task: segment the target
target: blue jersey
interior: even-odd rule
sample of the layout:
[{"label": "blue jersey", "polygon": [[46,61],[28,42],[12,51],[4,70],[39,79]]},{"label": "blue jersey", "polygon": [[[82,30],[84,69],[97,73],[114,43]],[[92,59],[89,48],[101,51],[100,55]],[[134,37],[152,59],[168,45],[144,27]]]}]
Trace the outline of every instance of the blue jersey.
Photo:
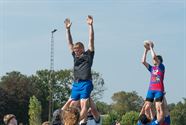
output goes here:
[{"label": "blue jersey", "polygon": [[160,125],[170,125],[171,121],[170,119],[170,115],[169,115],[165,117],[164,120],[164,122]]}]

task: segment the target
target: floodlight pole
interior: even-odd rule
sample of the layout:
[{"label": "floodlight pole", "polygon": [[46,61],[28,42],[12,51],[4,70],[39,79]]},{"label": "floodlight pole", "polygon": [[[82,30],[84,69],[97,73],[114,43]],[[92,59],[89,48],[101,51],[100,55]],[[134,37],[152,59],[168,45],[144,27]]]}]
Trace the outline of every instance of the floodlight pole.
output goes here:
[{"label": "floodlight pole", "polygon": [[50,71],[49,86],[48,84],[49,88],[49,109],[48,120],[50,123],[51,124],[52,119],[53,105],[53,86],[54,82],[53,84],[54,80],[54,34],[57,30],[58,29],[53,29],[55,30],[51,31],[51,46],[50,61]]}]

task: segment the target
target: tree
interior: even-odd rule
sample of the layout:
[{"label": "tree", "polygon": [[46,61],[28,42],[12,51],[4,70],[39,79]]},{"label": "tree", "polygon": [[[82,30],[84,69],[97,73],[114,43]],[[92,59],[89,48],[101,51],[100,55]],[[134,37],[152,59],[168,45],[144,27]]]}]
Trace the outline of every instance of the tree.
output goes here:
[{"label": "tree", "polygon": [[172,103],[170,104],[168,104],[168,108],[170,111],[174,109],[176,105],[177,104]]},{"label": "tree", "polygon": [[6,103],[6,111],[3,113],[11,113],[15,114],[18,121],[23,122],[24,124],[28,123],[28,107],[29,99],[31,95],[32,91],[30,88],[30,81],[27,76],[23,75],[19,72],[15,71],[11,71],[13,72],[8,73],[4,76],[2,77],[0,82],[0,86],[7,94],[7,96],[5,98],[1,98],[1,101],[5,103]]},{"label": "tree", "polygon": [[[36,75],[33,75],[30,77],[33,88],[34,94],[41,102],[43,110],[42,111],[42,120],[45,121],[48,119],[48,110],[49,92],[49,83],[52,83],[52,91],[53,99],[54,109],[56,109],[60,107],[67,101],[70,96],[72,83],[73,81],[73,74],[72,70],[66,70],[54,71],[51,78],[51,72],[48,70],[41,70],[36,72]],[[94,100],[101,98],[104,90],[103,84],[104,86],[104,81],[102,77],[99,74],[99,73],[94,72],[93,75],[94,90],[92,95]]]},{"label": "tree", "polygon": [[[0,86],[0,96],[2,96],[0,103],[0,110],[1,108],[0,114],[1,120],[3,116],[3,115],[7,113],[11,113],[15,114],[18,121],[24,123],[22,124],[27,124],[28,122],[28,111],[29,101],[30,97],[34,95],[38,100],[40,100],[42,107],[42,121],[44,121],[48,120],[49,100],[50,99],[49,94],[49,83],[51,83],[52,87],[52,91],[53,99],[52,97],[53,105],[53,109],[60,108],[67,101],[70,96],[71,89],[71,85],[73,80],[73,75],[72,70],[66,70],[54,71],[51,76],[51,72],[49,70],[38,70],[35,75],[28,76],[24,75],[19,72],[15,71],[8,73],[4,76],[1,77]],[[93,72],[93,77],[94,89],[92,97],[94,100],[100,99],[103,93],[104,89],[103,84],[104,86],[104,81],[100,74],[99,73]]]},{"label": "tree", "polygon": [[6,113],[6,112],[8,109],[7,105],[6,105],[8,102],[7,103],[8,99],[8,94],[5,90],[0,87],[0,100],[1,98],[0,105],[0,125],[3,124],[3,118]]},{"label": "tree", "polygon": [[71,74],[71,70],[65,70],[55,71],[54,70],[53,75],[51,80],[51,72],[48,70],[41,70],[36,72],[36,75],[32,75],[30,78],[32,82],[32,85],[34,89],[34,95],[41,101],[42,109],[42,121],[44,121],[48,120],[48,116],[49,108],[49,98],[50,100],[49,94],[50,96],[49,89],[49,83],[51,83],[53,99],[52,98],[53,102],[54,109],[57,108],[58,108],[64,104],[69,97],[70,91],[71,80],[72,80]]},{"label": "tree", "polygon": [[97,101],[96,104],[96,106],[98,110],[100,113],[100,114],[105,115],[103,114],[108,114],[111,110],[110,105],[106,104],[108,103]]},{"label": "tree", "polygon": [[184,97],[183,101],[184,100],[182,104],[182,102],[178,102],[171,112],[170,111],[171,120],[171,124],[174,125],[186,125],[186,100]]},{"label": "tree", "polygon": [[106,115],[103,116],[102,124],[104,125],[108,125],[113,124],[116,120],[119,121],[120,121],[120,119],[119,114],[115,111],[113,110],[111,111]]},{"label": "tree", "polygon": [[139,113],[135,111],[131,111],[129,112],[128,112],[124,115],[122,117],[121,124],[124,125],[136,125],[137,121],[138,121]]},{"label": "tree", "polygon": [[41,105],[37,98],[34,96],[31,97],[29,103],[30,101],[29,108],[29,124],[32,125],[41,125]]},{"label": "tree", "polygon": [[110,115],[103,115],[102,118],[102,125],[110,125],[112,123],[112,119]]},{"label": "tree", "polygon": [[104,90],[105,90],[104,84],[104,80],[100,74],[98,72],[92,71],[92,76],[94,88],[92,92],[91,93],[91,97],[95,100],[93,101],[97,101],[102,98]]},{"label": "tree", "polygon": [[135,91],[131,92],[126,92],[122,91],[120,92],[114,93],[112,97],[112,99],[114,102],[112,105],[113,110],[114,110],[121,116],[127,112],[132,111],[139,111],[143,103],[143,98],[137,95],[137,93]]},{"label": "tree", "polygon": [[72,79],[73,81],[72,71],[70,70],[62,70],[55,72],[55,78],[54,82],[55,84],[53,86],[54,90],[53,88],[54,94],[54,98],[53,98],[55,102],[56,102],[61,105],[58,106],[60,106],[66,102],[70,95],[71,89]]}]

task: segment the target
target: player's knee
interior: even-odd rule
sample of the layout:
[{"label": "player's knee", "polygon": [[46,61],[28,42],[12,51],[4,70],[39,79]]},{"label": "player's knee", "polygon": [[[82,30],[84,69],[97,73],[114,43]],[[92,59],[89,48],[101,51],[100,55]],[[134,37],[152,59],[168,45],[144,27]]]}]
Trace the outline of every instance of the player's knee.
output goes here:
[{"label": "player's knee", "polygon": [[81,100],[81,111],[83,112],[87,112],[88,108],[87,110],[87,100]]},{"label": "player's knee", "polygon": [[81,107],[82,108],[86,107],[88,103],[88,99],[81,99],[80,103]]},{"label": "player's knee", "polygon": [[156,102],[156,106],[155,106],[157,111],[162,111],[162,107],[161,109],[162,104],[160,102]]}]

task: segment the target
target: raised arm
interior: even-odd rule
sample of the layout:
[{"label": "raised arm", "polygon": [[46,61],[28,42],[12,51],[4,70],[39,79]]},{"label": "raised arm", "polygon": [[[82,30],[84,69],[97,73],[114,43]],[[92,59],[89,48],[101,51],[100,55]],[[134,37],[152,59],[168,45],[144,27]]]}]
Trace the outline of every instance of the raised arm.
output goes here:
[{"label": "raised arm", "polygon": [[147,102],[145,101],[140,112],[139,116],[143,114],[145,114],[145,110],[147,105]]},{"label": "raised arm", "polygon": [[153,111],[152,106],[149,110],[151,120],[153,120],[155,116],[155,112]]},{"label": "raised arm", "polygon": [[165,117],[170,115],[169,109],[168,108],[167,101],[164,95],[163,99],[164,109],[164,115]]},{"label": "raised arm", "polygon": [[158,62],[159,65],[159,61],[153,48],[153,44],[154,43],[150,42],[150,50],[152,58],[157,62]]},{"label": "raised arm", "polygon": [[93,17],[89,15],[88,15],[87,19],[87,23],[89,27],[89,43],[88,48],[90,51],[94,51],[94,35],[93,22]]},{"label": "raised arm", "polygon": [[148,50],[145,48],[144,51],[141,62],[148,68],[149,68],[149,64],[146,62],[146,58]]},{"label": "raised arm", "polygon": [[140,112],[139,116],[143,114],[145,114],[145,104],[146,106],[145,102]]},{"label": "raised arm", "polygon": [[70,29],[72,23],[71,23],[69,18],[66,18],[64,22],[65,23],[66,31],[66,36],[68,44],[68,46],[71,52],[73,52],[73,42],[71,34]]},{"label": "raised arm", "polygon": [[61,110],[65,110],[68,109],[68,108],[70,105],[72,101],[72,99],[70,98],[61,109]]},{"label": "raised arm", "polygon": [[91,106],[91,112],[95,120],[98,121],[100,117],[100,114],[97,109],[96,105],[92,99],[93,98],[89,98],[90,108]]},{"label": "raised arm", "polygon": [[164,111],[163,113],[164,106],[164,102],[161,102],[161,103],[157,112],[160,112],[158,113],[160,114],[157,113],[157,121],[160,123],[162,123],[164,119]]}]

